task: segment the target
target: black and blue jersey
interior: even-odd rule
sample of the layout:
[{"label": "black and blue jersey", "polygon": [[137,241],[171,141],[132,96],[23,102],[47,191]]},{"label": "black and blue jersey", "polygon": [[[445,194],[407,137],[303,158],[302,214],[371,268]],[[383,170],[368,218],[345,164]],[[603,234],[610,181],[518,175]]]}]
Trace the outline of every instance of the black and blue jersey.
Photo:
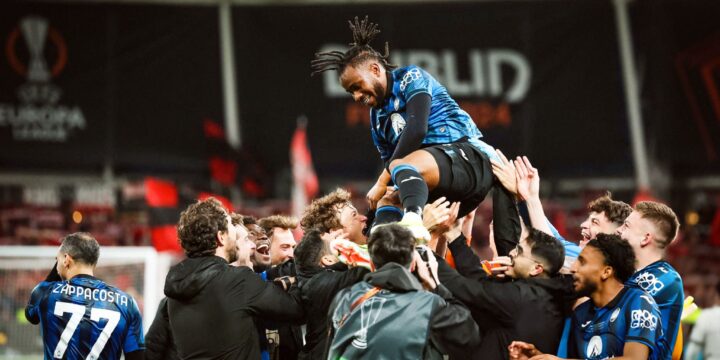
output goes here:
[{"label": "black and blue jersey", "polygon": [[[680,324],[680,320],[683,308],[684,297],[684,293],[682,280],[679,274],[668,262],[660,260],[653,263],[638,271],[628,280],[628,284],[632,284],[636,285],[644,290],[653,297],[659,308],[662,316],[662,323],[670,349],[674,349]],[[668,353],[665,359],[670,359],[672,354]]]},{"label": "black and blue jersey", "polygon": [[658,307],[653,298],[641,289],[631,285],[626,285],[622,291],[609,303],[603,307],[595,307],[592,301],[587,301],[577,307],[573,314],[568,349],[568,358],[597,359],[604,359],[621,356],[626,342],[638,342],[649,347],[650,351],[648,359],[664,359],[669,351],[667,342],[663,332],[661,316]]},{"label": "black and blue jersey", "polygon": [[78,275],[67,281],[45,281],[36,286],[32,293],[25,311],[27,319],[34,324],[40,323],[44,346],[45,359],[97,359],[120,360],[121,352],[128,353],[145,349],[141,315],[134,299],[126,293],[94,277],[87,275]]},{"label": "black and blue jersey", "polygon": [[471,118],[450,96],[445,87],[424,70],[413,65],[396,69],[391,72],[392,80],[392,88],[381,108],[372,108],[370,113],[372,139],[384,162],[392,157],[406,123],[406,104],[413,96],[424,93],[431,95],[431,106],[428,121],[428,127],[426,135],[422,142],[423,146],[429,145],[453,143],[465,138],[471,143],[485,152],[491,152],[482,148],[490,146],[479,140],[482,134]]}]

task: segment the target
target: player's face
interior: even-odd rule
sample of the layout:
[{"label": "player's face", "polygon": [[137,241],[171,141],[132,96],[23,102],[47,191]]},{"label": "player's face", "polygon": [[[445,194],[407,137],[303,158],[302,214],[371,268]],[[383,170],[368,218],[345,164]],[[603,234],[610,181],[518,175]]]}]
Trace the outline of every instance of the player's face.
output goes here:
[{"label": "player's face", "polygon": [[292,259],[294,256],[294,250],[296,243],[291,231],[280,228],[275,228],[272,235],[270,251],[271,261],[271,265],[276,265],[281,264],[288,260]]},{"label": "player's face", "polygon": [[591,246],[586,246],[571,267],[571,272],[573,276],[573,283],[575,292],[579,296],[588,296],[596,290],[601,280],[601,275],[603,270],[606,266],[604,262],[605,259],[601,251]]},{"label": "player's face", "polygon": [[270,241],[267,236],[267,234],[263,228],[256,224],[251,224],[247,226],[249,234],[249,238],[255,245],[255,250],[251,258],[251,259],[255,268],[265,268],[269,267],[271,263],[270,250]]},{"label": "player's face", "polygon": [[618,228],[616,232],[623,240],[627,241],[636,252],[641,248],[644,241],[650,234],[650,226],[649,221],[642,218],[640,213],[633,211],[626,219],[623,225]]},{"label": "player's face", "polygon": [[613,222],[608,219],[604,212],[599,212],[591,211],[586,220],[580,225],[582,237],[579,244],[583,248],[590,240],[595,238],[599,233],[608,234],[613,234],[617,230],[618,226]]},{"label": "player's face", "polygon": [[229,215],[226,216],[227,226],[227,231],[223,235],[221,232],[220,236],[224,238],[223,245],[227,256],[227,260],[230,264],[236,261],[238,256],[237,251],[237,232],[236,228],[232,223],[231,219]]},{"label": "player's face", "polygon": [[343,229],[348,235],[348,240],[349,240],[361,245],[366,243],[367,239],[362,232],[366,227],[367,217],[358,213],[357,209],[352,204],[344,204],[338,211],[338,215],[340,223],[343,227]]},{"label": "player's face", "polygon": [[527,243],[525,239],[522,239],[514,249],[510,251],[509,255],[512,259],[513,265],[509,267],[505,274],[513,278],[528,278],[533,270],[538,266],[539,262],[534,259],[531,253],[531,248]]},{"label": "player's face", "polygon": [[242,265],[249,263],[252,256],[255,250],[255,243],[249,239],[248,232],[246,228],[241,225],[235,226],[236,230],[237,238],[236,242],[237,250],[237,262]]},{"label": "player's face", "polygon": [[56,265],[56,269],[58,273],[63,280],[66,280],[67,278],[66,274],[64,273],[66,266],[67,259],[67,255],[65,253],[58,251],[57,255],[56,256],[57,263]]},{"label": "player's face", "polygon": [[355,66],[347,66],[343,73],[341,74],[340,79],[341,84],[346,91],[352,95],[354,101],[358,102],[370,107],[379,107],[384,99],[386,91],[383,83],[385,72],[376,62],[368,62]]}]

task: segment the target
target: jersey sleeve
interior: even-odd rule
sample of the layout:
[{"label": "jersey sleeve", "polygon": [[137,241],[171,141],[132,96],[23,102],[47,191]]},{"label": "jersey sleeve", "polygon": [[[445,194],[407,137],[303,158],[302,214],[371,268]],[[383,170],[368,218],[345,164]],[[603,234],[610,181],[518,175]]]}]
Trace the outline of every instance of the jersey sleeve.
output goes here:
[{"label": "jersey sleeve", "polygon": [[145,343],[142,322],[142,318],[139,309],[135,300],[131,298],[131,304],[129,305],[128,312],[127,327],[128,325],[127,334],[123,346],[123,352],[126,354],[131,352],[145,349]]},{"label": "jersey sleeve", "polygon": [[410,100],[414,96],[421,93],[432,95],[432,91],[429,79],[428,79],[426,74],[422,72],[418,67],[411,66],[406,73],[402,76],[399,87],[400,92],[404,97],[406,102]]},{"label": "jersey sleeve", "polygon": [[40,282],[33,290],[25,310],[25,316],[28,321],[33,324],[38,324],[40,321],[40,304],[51,284],[47,282]]},{"label": "jersey sleeve", "polygon": [[662,333],[662,322],[660,312],[655,302],[651,296],[646,293],[636,297],[628,304],[629,324],[628,330],[626,338],[626,342],[638,342],[648,346],[651,350],[655,348],[656,341]]}]

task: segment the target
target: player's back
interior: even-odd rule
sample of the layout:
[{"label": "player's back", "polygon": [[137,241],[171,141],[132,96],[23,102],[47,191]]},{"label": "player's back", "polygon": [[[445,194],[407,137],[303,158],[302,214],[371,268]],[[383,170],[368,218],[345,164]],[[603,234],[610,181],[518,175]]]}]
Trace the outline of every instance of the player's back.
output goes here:
[{"label": "player's back", "polygon": [[41,323],[46,359],[120,359],[121,352],[128,353],[144,349],[144,338],[142,330],[142,320],[135,300],[124,292],[94,277],[87,275],[78,275],[67,281],[57,282],[42,282],[34,289],[26,310],[26,317],[33,323]]}]

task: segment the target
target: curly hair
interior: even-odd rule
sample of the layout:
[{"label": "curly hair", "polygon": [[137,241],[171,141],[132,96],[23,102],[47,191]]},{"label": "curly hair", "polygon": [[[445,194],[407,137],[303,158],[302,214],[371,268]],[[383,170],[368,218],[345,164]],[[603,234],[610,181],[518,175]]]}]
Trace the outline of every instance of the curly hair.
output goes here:
[{"label": "curly hair", "polygon": [[635,209],[641,216],[644,219],[651,221],[655,226],[657,230],[656,243],[659,248],[662,249],[666,248],[676,238],[680,224],[676,215],[672,209],[666,205],[661,203],[649,201],[644,201],[636,204]]},{"label": "curly hair", "polygon": [[356,15],[353,21],[348,21],[353,37],[353,42],[349,44],[351,47],[347,52],[335,51],[323,52],[315,54],[315,59],[311,61],[311,76],[316,74],[335,69],[342,73],[347,66],[354,66],[371,59],[375,60],[382,64],[386,69],[392,69],[396,67],[388,62],[389,54],[389,46],[387,42],[385,44],[385,53],[381,54],[369,45],[370,43],[380,31],[377,24],[369,22],[368,15],[361,22]]},{"label": "curly hair", "polygon": [[350,193],[343,189],[339,188],[334,191],[320,198],[314,200],[305,210],[300,223],[303,231],[308,231],[312,229],[316,229],[323,233],[342,228],[337,211],[343,207],[351,203],[351,197]]},{"label": "curly hair", "polygon": [[191,205],[184,211],[181,214],[177,229],[180,243],[186,254],[190,258],[213,255],[218,245],[217,232],[227,232],[227,218],[228,214],[222,204],[216,198],[209,198]]},{"label": "curly hair", "polygon": [[272,238],[274,228],[280,228],[284,230],[291,230],[297,228],[298,224],[299,224],[298,220],[294,217],[279,215],[272,215],[258,220],[258,225],[266,231],[268,237]]},{"label": "curly hair", "polygon": [[636,261],[636,257],[634,251],[628,242],[620,238],[620,236],[600,233],[586,245],[597,249],[604,255],[604,264],[613,268],[615,278],[622,283],[625,283],[632,275],[635,271]]},{"label": "curly hair", "polygon": [[608,190],[606,194],[592,201],[588,205],[588,210],[592,212],[603,213],[607,218],[618,226],[621,226],[632,211],[632,207],[628,204],[624,202],[611,199],[611,194]]}]

